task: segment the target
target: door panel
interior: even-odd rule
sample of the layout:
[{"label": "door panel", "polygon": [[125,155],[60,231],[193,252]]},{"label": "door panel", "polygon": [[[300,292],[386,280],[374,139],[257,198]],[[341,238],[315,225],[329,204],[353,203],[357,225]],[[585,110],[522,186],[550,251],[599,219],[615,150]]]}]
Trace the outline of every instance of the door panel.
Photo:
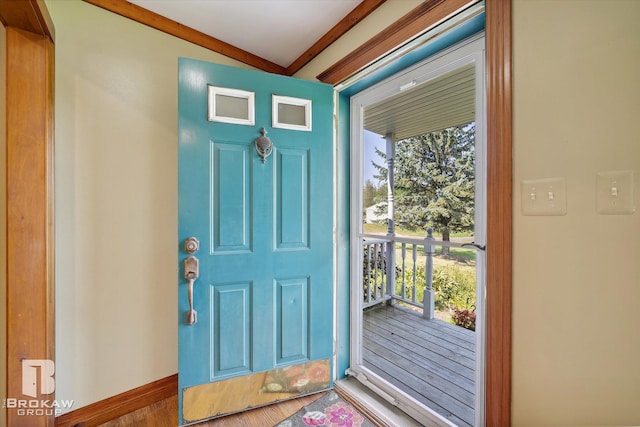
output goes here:
[{"label": "door panel", "polygon": [[276,311],[279,315],[277,321],[277,363],[285,363],[297,360],[304,360],[309,353],[308,342],[309,328],[308,313],[308,295],[309,277],[284,280],[278,280],[276,283],[276,302],[277,306]]},{"label": "door panel", "polygon": [[251,366],[250,362],[251,352],[251,282],[243,283],[221,284],[211,286],[212,299],[209,306],[213,307],[212,319],[214,343],[210,353],[214,355],[214,365],[212,370],[214,378],[237,374],[250,372]]},{"label": "door panel", "polygon": [[[333,352],[333,89],[327,85],[181,58],[179,65],[179,243],[194,235],[202,244],[194,256],[199,259],[199,276],[193,286],[193,308],[198,312],[196,324],[188,324],[189,301],[184,270],[180,270],[179,301],[179,358],[180,422],[184,424],[315,391],[330,386],[329,369],[314,370],[314,385],[303,389],[274,384],[265,394],[266,383],[278,372],[291,367],[287,374],[306,372],[305,367],[317,362],[329,366]],[[295,100],[311,109],[306,126],[273,128],[272,123],[274,101],[277,97]],[[253,142],[261,135],[261,127],[273,143],[273,153],[263,160],[258,154]],[[238,94],[243,102],[222,107],[226,94]],[[225,405],[206,404],[225,395]],[[190,255],[181,247],[179,265]],[[304,378],[296,383],[310,384]],[[243,118],[230,120],[228,116]]]},{"label": "door panel", "polygon": [[276,189],[275,193],[276,213],[276,248],[281,250],[308,249],[309,203],[309,170],[308,165],[309,153],[305,150],[280,149],[276,155]]},{"label": "door panel", "polygon": [[212,149],[212,172],[213,192],[212,197],[213,249],[214,253],[250,251],[252,231],[251,214],[251,171],[249,147],[222,143],[214,143]]}]

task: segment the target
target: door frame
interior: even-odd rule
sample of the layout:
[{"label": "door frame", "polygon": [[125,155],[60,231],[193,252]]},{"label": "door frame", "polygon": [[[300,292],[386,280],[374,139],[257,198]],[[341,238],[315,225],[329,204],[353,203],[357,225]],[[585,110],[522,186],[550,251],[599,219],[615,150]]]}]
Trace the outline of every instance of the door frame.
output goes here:
[{"label": "door frame", "polygon": [[[492,190],[487,192],[487,291],[486,346],[485,415],[486,425],[510,425],[511,407],[512,248],[512,13],[511,0],[486,0],[486,10],[487,138],[487,186]],[[436,25],[452,12],[444,11],[438,13],[420,12],[424,19],[415,27],[409,27],[401,20],[386,29],[404,26],[405,31],[392,33],[395,37],[401,37],[406,41]],[[49,24],[42,26],[53,41],[53,25],[43,1],[23,0],[19,2],[5,2],[11,8],[21,5],[36,22],[41,22],[43,15]],[[54,332],[52,319],[43,335],[40,323],[32,322],[24,332],[35,345],[53,348]],[[51,217],[44,225],[29,236],[33,245],[46,248],[52,243],[53,223]],[[371,38],[370,53],[379,56],[392,50],[388,45],[392,38],[388,34]],[[31,165],[32,175],[47,177],[50,184],[54,172],[50,161]],[[351,70],[347,75],[353,75],[368,64],[368,59],[349,55],[344,57]],[[7,184],[14,191],[26,193],[33,191],[33,183],[27,180],[8,180]],[[30,102],[31,108],[41,108],[53,116],[53,93],[48,97]],[[424,2],[435,6],[428,10],[455,4],[461,9],[477,1],[444,0]],[[46,78],[52,70],[34,68],[24,78],[35,83]],[[45,199],[41,207],[45,213],[54,203],[53,185],[45,185]],[[53,278],[51,273],[49,279],[38,283],[38,292],[44,295],[53,295]],[[23,307],[37,313],[42,307],[41,299],[31,298],[24,301]],[[22,301],[8,300],[6,304],[7,313],[15,313]],[[29,154],[19,151],[14,158],[18,162],[30,162]],[[5,26],[19,25],[0,10],[0,15]],[[18,334],[17,323],[7,324],[7,336]],[[7,269],[21,269],[20,263],[7,261]],[[53,147],[53,135],[49,135],[48,144]],[[51,249],[47,256],[52,260],[54,255]],[[53,119],[49,118],[49,126],[53,127]],[[51,42],[50,54],[53,55],[53,42]],[[16,368],[7,366],[7,373]]]},{"label": "door frame", "polygon": [[[350,154],[350,225],[351,235],[349,244],[352,256],[350,262],[350,284],[362,283],[362,249],[362,220],[364,207],[362,203],[363,149],[361,135],[364,123],[362,107],[378,103],[402,93],[401,85],[407,81],[418,82],[419,86],[470,64],[474,65],[475,95],[476,152],[475,171],[476,182],[475,191],[475,243],[485,246],[486,238],[486,109],[484,80],[485,72],[485,33],[481,31],[434,54],[430,55],[375,84],[350,96]],[[350,361],[349,370],[359,378],[362,373],[366,384],[372,384],[374,390],[379,389],[397,398],[394,389],[404,390],[389,383],[363,364],[363,335],[362,286],[351,286],[350,294],[351,301],[350,320]],[[484,390],[480,388],[484,381],[485,357],[485,282],[485,251],[477,250],[476,280],[477,310],[475,349],[476,358],[475,377],[475,424],[484,425]],[[400,408],[414,418],[429,420],[438,426],[442,420],[436,411],[406,395]]]},{"label": "door frame", "polygon": [[[0,21],[6,30],[6,116],[1,119],[6,121],[6,187],[2,189],[6,237],[2,251],[7,261],[2,280],[6,288],[6,366],[6,396],[21,396],[22,359],[26,357],[54,360],[54,225],[53,221],[54,77],[54,26],[45,4],[40,0],[22,0],[0,3]],[[32,426],[53,426],[55,421],[53,414],[31,417]],[[6,409],[6,425],[16,425],[23,421],[16,410]],[[40,398],[52,400],[54,395],[39,395]]]},{"label": "door frame", "polygon": [[[511,424],[512,316],[512,209],[513,205],[512,192],[512,124],[513,120],[512,101],[512,0],[485,0],[485,11],[486,137],[486,182],[487,186],[486,203],[486,249],[485,388],[485,426]],[[432,29],[445,20],[475,4],[479,0],[427,0],[373,37],[317,76],[319,80],[336,85],[343,82],[363,70],[376,60],[384,57],[410,41]]]}]

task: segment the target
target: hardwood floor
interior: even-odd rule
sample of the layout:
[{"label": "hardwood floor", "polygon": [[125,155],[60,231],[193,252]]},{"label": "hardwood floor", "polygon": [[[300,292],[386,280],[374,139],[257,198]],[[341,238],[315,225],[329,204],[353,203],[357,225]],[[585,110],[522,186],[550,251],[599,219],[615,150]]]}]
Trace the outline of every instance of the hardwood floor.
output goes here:
[{"label": "hardwood floor", "polygon": [[[323,396],[327,392],[323,392],[286,401],[276,404],[200,423],[196,426],[203,427],[266,427],[273,426],[295,413],[303,407]],[[111,421],[100,425],[100,427],[177,427],[177,396],[174,396]]]}]

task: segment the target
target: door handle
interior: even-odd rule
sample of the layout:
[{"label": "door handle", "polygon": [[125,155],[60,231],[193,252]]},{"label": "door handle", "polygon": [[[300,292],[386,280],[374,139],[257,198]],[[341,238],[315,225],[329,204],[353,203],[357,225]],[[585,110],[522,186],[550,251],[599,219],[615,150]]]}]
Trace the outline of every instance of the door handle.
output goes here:
[{"label": "door handle", "polygon": [[486,245],[481,245],[474,243],[476,242],[472,242],[470,243],[465,243],[460,246],[463,247],[474,247],[479,250],[486,251]]},{"label": "door handle", "polygon": [[197,311],[193,308],[194,306],[193,298],[194,284],[199,276],[199,260],[194,256],[192,255],[185,259],[184,264],[184,272],[185,278],[188,282],[188,288],[187,290],[188,294],[189,310],[187,314],[187,325],[194,325],[197,321]]}]

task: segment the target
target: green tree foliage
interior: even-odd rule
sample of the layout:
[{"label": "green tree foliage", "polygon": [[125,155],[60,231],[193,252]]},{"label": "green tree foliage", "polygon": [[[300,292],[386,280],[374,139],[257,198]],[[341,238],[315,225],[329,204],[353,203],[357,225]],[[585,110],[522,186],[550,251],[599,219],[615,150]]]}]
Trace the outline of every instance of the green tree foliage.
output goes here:
[{"label": "green tree foliage", "polygon": [[[395,223],[403,227],[412,230],[423,230],[430,226],[442,234],[443,240],[448,241],[451,233],[473,230],[474,220],[474,203],[475,123],[458,126],[403,140],[397,142],[394,166],[395,196]],[[381,164],[373,163],[379,173],[375,176],[381,183],[387,183],[386,154],[376,149],[378,155],[384,160]]]},{"label": "green tree foliage", "polygon": [[366,208],[382,201],[386,201],[387,197],[387,192],[386,185],[376,186],[369,178],[365,183],[363,191],[363,207]]}]

